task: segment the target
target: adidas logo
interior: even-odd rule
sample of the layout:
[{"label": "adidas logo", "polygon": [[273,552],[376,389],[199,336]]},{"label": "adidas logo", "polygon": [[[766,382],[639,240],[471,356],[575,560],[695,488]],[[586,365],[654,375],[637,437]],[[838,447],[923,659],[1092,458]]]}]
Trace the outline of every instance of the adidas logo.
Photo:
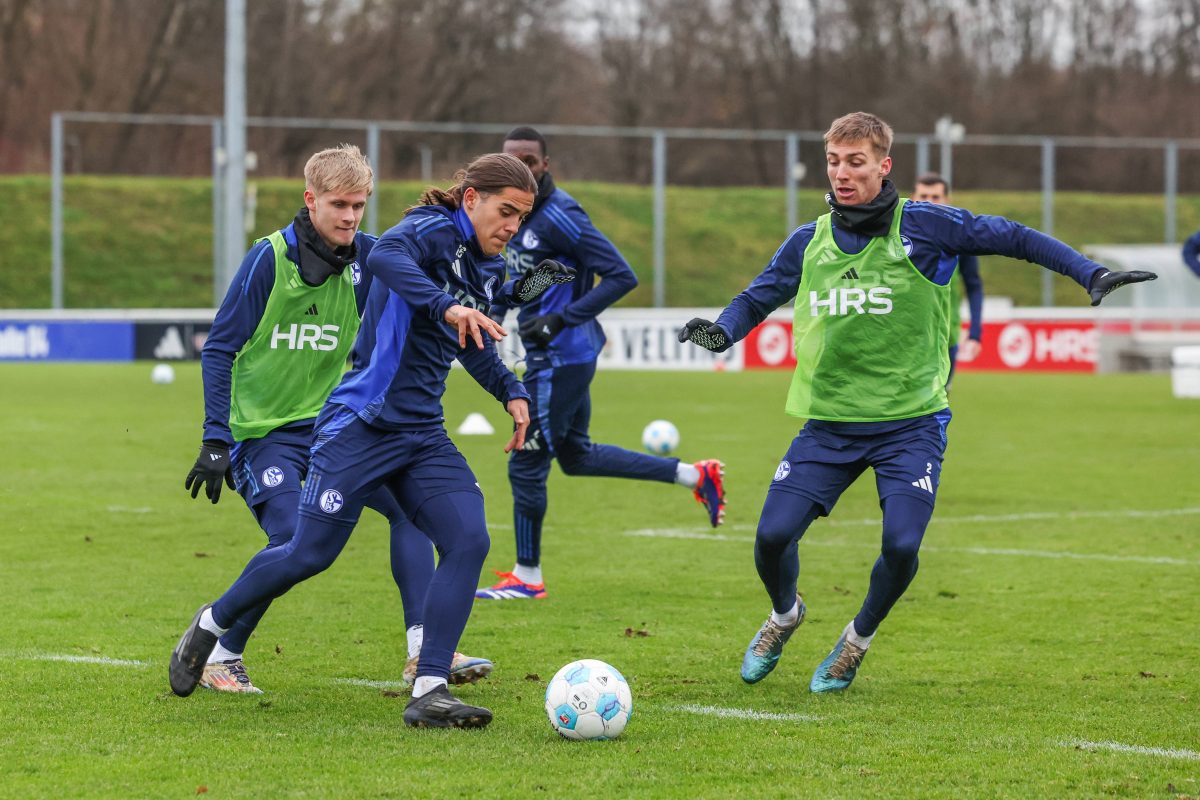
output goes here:
[{"label": "adidas logo", "polygon": [[926,475],[911,484],[932,494],[934,493],[932,481],[930,476]]},{"label": "adidas logo", "polygon": [[217,454],[210,453],[209,456],[211,461],[214,461],[219,460],[223,457],[221,455]]},{"label": "adidas logo", "polygon": [[842,275],[842,280],[859,280],[859,275],[856,270],[856,269],[852,268]]},{"label": "adidas logo", "polygon": [[306,310],[305,315],[318,315],[317,305],[314,303]]}]

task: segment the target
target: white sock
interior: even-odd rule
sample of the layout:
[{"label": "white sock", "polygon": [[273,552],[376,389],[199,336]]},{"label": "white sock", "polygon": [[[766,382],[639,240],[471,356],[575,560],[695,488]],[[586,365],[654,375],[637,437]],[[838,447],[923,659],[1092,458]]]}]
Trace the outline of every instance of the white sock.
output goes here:
[{"label": "white sock", "polygon": [[534,585],[541,584],[543,581],[540,565],[532,567],[518,564],[513,568],[513,573],[517,578],[525,583]]},{"label": "white sock", "polygon": [[797,601],[789,611],[782,615],[772,610],[770,617],[775,623],[781,627],[786,628],[794,627],[797,623],[799,618],[799,602]]},{"label": "white sock", "polygon": [[842,633],[849,642],[864,650],[869,647],[871,641],[875,634],[865,637],[858,634],[853,622],[853,620],[850,621]]},{"label": "white sock", "polygon": [[199,623],[199,627],[218,636],[224,635],[228,630],[228,628],[222,628],[215,623],[212,613],[211,607],[207,607],[202,614]]},{"label": "white sock", "polygon": [[695,489],[699,482],[700,478],[700,471],[692,464],[688,464],[681,461],[677,465],[675,482],[688,488]]},{"label": "white sock", "polygon": [[423,625],[417,624],[407,629],[407,646],[408,658],[416,657],[420,652],[423,641]]},{"label": "white sock", "polygon": [[447,679],[430,676],[420,676],[415,679],[412,695],[414,698],[418,698],[436,689],[440,686],[447,686]]},{"label": "white sock", "polygon": [[219,642],[209,658],[207,663],[212,664],[241,659],[244,653],[235,653],[227,649]]}]

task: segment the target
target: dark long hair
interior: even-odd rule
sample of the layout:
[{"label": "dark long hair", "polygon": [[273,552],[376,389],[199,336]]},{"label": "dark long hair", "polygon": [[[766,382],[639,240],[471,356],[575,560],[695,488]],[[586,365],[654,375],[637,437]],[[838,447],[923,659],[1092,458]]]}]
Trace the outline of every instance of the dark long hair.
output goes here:
[{"label": "dark long hair", "polygon": [[516,157],[503,153],[492,153],[477,157],[464,169],[458,170],[454,176],[455,184],[447,189],[429,187],[422,193],[419,204],[408,209],[406,214],[415,208],[427,205],[440,205],[453,211],[461,206],[465,189],[472,188],[484,195],[497,193],[511,187],[536,195],[538,190],[536,181],[527,165]]}]

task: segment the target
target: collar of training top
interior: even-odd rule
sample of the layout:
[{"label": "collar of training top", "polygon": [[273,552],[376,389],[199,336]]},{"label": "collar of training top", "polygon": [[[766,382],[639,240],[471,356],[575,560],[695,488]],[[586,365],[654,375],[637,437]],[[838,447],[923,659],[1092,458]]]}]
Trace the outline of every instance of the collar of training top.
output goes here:
[{"label": "collar of training top", "polygon": [[858,205],[844,205],[836,202],[832,192],[826,193],[826,200],[839,227],[853,232],[872,237],[881,237],[887,235],[891,227],[894,212],[899,200],[899,195],[892,181],[884,179],[880,193],[871,202]]}]

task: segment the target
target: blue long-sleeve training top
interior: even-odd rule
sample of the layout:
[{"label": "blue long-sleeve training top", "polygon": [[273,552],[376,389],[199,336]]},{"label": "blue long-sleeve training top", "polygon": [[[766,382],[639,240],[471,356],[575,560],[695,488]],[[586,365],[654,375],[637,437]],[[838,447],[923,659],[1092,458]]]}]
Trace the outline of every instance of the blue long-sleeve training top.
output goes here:
[{"label": "blue long-sleeve training top", "polygon": [[[259,325],[275,282],[275,259],[273,246],[264,238],[252,246],[244,258],[219,308],[201,353],[205,414],[203,439],[232,445],[234,441],[229,428],[233,361]],[[372,281],[371,274],[362,268],[376,240],[374,236],[360,232],[356,234],[357,260],[348,266],[354,278],[356,301],[360,316],[364,310]],[[289,259],[295,265],[299,261],[296,231],[293,223],[282,229]]]},{"label": "blue long-sleeve training top", "polygon": [[479,247],[472,224],[463,209],[453,211],[437,205],[417,207],[377,240],[366,265],[375,279],[354,350],[358,358],[366,357],[365,365],[348,374],[330,396],[329,402],[346,406],[368,423],[387,429],[434,427],[444,422],[441,401],[449,368],[456,357],[481,386],[503,403],[519,398],[528,399],[528,393],[499,357],[492,341],[484,334],[485,347],[480,350],[469,336],[465,348],[459,348],[457,331],[443,320],[449,307],[459,305],[486,311],[493,300],[505,291],[503,256],[486,257]]},{"label": "blue long-sleeve training top", "polygon": [[[977,341],[982,341],[982,311],[984,295],[984,289],[977,255],[965,254],[959,257],[959,271],[963,283],[964,293],[968,303],[969,315],[969,325],[968,338]],[[950,344],[956,344],[958,339],[954,339]]]},{"label": "blue long-sleeve training top", "polygon": [[[597,359],[606,341],[602,328],[595,317],[637,286],[636,275],[616,248],[594,225],[575,199],[562,189],[555,188],[546,200],[533,210],[506,248],[505,257],[510,276],[517,279],[525,269],[533,267],[545,259],[554,259],[577,270],[573,282],[553,286],[537,299],[519,307],[518,323],[549,313],[561,314],[566,326],[545,349],[528,347],[531,365],[539,354],[547,355],[552,366],[585,363]],[[500,319],[513,303],[494,302],[490,314]]]},{"label": "blue long-sleeve training top", "polygon": [[[964,209],[918,201],[909,201],[903,208],[900,230],[913,265],[929,280],[940,285],[948,284],[961,255],[1002,255],[1035,263],[1071,278],[1086,289],[1094,275],[1105,268],[1050,236],[1000,216],[974,215]],[[731,343],[742,339],[770,313],[796,296],[801,278],[804,251],[815,234],[816,221],[797,228],[780,247],[764,270],[723,311],[716,322],[726,332]],[[838,247],[848,254],[861,252],[871,238],[833,225],[833,235]],[[973,325],[976,316],[972,309]]]}]

